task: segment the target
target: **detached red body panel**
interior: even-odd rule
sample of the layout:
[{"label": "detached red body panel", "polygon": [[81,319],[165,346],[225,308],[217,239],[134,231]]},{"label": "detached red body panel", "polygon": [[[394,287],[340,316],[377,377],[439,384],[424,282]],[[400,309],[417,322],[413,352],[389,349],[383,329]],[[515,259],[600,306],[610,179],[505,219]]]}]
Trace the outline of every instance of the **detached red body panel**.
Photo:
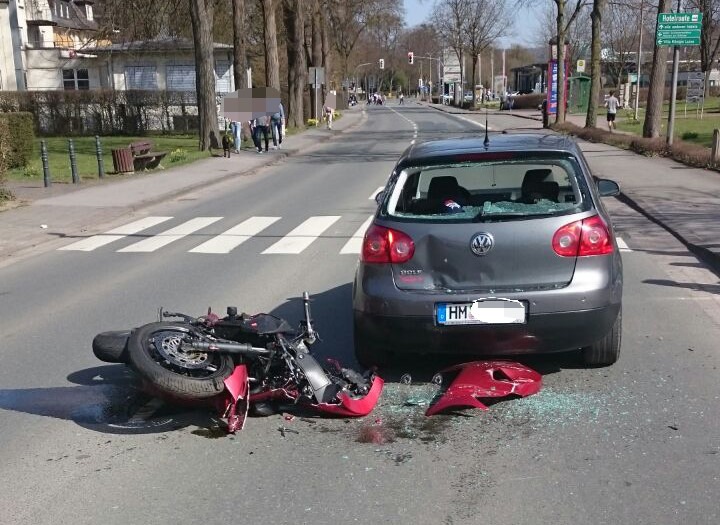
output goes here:
[{"label": "detached red body panel", "polygon": [[234,370],[233,373],[224,380],[225,390],[223,413],[228,421],[228,432],[233,433],[242,429],[247,415],[249,402],[248,396],[249,392],[249,379],[246,365],[237,365]]},{"label": "detached red body panel", "polygon": [[312,406],[321,412],[335,415],[353,417],[360,417],[368,415],[377,404],[385,382],[380,378],[375,376],[368,394],[362,398],[357,399],[349,397],[346,393],[342,393],[337,396],[340,404],[320,403]]},{"label": "detached red body panel", "polygon": [[542,387],[542,376],[537,372],[519,363],[507,361],[493,360],[495,361],[478,361],[457,365],[441,371],[443,373],[459,372],[447,389],[437,401],[428,408],[425,415],[430,416],[451,408],[466,407],[473,407],[487,411],[487,407],[478,399],[503,397],[511,395],[517,395],[523,397],[537,393]]}]

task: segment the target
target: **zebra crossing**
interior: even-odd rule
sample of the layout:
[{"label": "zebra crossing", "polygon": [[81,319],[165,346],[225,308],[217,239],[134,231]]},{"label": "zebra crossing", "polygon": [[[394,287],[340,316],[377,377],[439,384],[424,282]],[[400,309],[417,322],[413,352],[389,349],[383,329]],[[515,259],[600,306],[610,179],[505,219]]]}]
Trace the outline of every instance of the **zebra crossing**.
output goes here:
[{"label": "zebra crossing", "polygon": [[[189,253],[217,254],[228,254],[250,239],[259,235],[283,218],[272,216],[253,216],[188,250]],[[300,254],[321,237],[344,217],[338,215],[309,217],[261,252],[263,255],[278,254]],[[211,225],[221,221],[224,217],[196,217],[158,233],[144,235],[144,238],[114,251],[123,253],[151,253],[198,232]],[[124,225],[104,233],[89,237],[59,248],[60,251],[77,251],[90,252],[136,235],[142,235],[145,231],[174,219],[166,216],[151,216]],[[350,237],[346,238],[338,254],[360,254],[364,233],[374,217],[370,214]],[[348,221],[357,222],[357,218],[347,217]]]},{"label": "zebra crossing", "polygon": [[[59,248],[60,251],[73,251],[90,252],[138,235],[144,237],[114,251],[122,253],[152,253],[221,221],[225,217],[195,217],[158,233],[149,234],[143,232],[173,220],[171,216],[150,216],[129,223],[100,234],[89,237]],[[301,254],[318,239],[322,238],[331,227],[338,226],[337,231],[328,237],[343,239],[344,243],[338,254],[343,255],[356,255],[360,253],[364,234],[372,222],[373,215],[367,216],[359,227],[348,237],[336,232],[349,229],[344,226],[343,221],[357,224],[358,216],[323,215],[309,217],[262,251],[262,255]],[[283,218],[275,216],[252,216],[190,249],[187,253],[216,254],[228,254],[249,240],[260,235]],[[617,237],[618,248],[622,252],[633,252],[621,237]]]}]

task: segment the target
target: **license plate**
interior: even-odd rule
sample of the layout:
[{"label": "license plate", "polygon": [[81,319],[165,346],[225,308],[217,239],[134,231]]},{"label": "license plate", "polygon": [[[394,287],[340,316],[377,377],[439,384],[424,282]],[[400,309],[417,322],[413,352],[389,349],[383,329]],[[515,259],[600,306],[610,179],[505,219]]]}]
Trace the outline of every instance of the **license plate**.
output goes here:
[{"label": "license plate", "polygon": [[526,320],[526,307],[524,303],[516,300],[502,299],[486,299],[467,303],[440,303],[436,305],[436,315],[437,323],[441,325],[495,324],[524,324]]}]

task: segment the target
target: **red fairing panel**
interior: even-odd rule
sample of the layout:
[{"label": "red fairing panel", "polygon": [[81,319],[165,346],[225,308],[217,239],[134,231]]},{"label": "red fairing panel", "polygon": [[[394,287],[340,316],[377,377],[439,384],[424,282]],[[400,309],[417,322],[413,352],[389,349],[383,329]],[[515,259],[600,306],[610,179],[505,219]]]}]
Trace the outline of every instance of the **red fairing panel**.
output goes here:
[{"label": "red fairing panel", "polygon": [[223,399],[224,403],[224,408],[223,413],[228,420],[228,432],[233,433],[243,428],[248,410],[249,379],[246,366],[244,365],[237,365],[232,374],[224,380],[226,393]]},{"label": "red fairing panel", "polygon": [[368,415],[374,408],[377,404],[385,382],[379,377],[375,376],[368,394],[364,397],[359,399],[352,398],[345,393],[342,393],[337,396],[340,404],[320,403],[313,406],[322,412],[341,416],[354,417],[360,417]]},{"label": "red fairing panel", "polygon": [[476,361],[455,366],[441,371],[440,373],[459,372],[442,396],[426,410],[426,417],[442,412],[452,407],[473,407],[487,411],[487,406],[480,402],[478,398],[487,398],[504,397],[510,395],[517,395],[523,397],[537,393],[542,387],[542,376],[537,372],[519,363],[495,360],[496,361]]}]

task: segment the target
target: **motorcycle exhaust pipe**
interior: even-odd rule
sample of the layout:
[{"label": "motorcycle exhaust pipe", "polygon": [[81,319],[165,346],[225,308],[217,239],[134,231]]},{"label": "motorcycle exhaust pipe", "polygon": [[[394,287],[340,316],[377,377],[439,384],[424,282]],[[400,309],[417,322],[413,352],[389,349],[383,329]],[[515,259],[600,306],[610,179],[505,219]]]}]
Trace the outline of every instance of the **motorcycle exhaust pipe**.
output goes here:
[{"label": "motorcycle exhaust pipe", "polygon": [[192,342],[183,342],[182,346],[184,350],[191,349],[206,352],[216,352],[229,354],[246,355],[260,355],[265,356],[270,355],[271,351],[265,348],[255,347],[248,343],[214,342],[190,341]]}]

